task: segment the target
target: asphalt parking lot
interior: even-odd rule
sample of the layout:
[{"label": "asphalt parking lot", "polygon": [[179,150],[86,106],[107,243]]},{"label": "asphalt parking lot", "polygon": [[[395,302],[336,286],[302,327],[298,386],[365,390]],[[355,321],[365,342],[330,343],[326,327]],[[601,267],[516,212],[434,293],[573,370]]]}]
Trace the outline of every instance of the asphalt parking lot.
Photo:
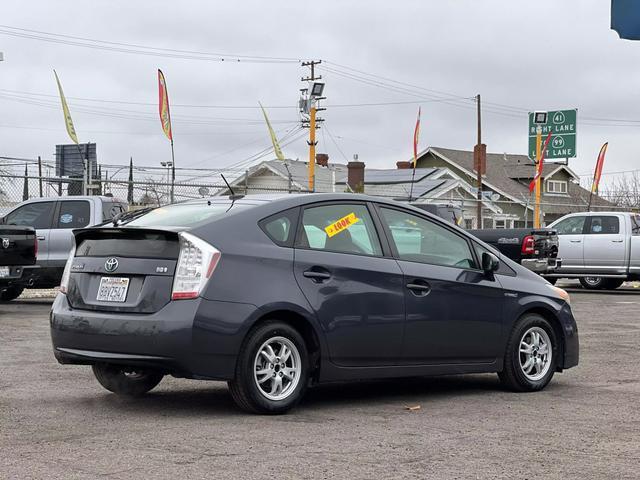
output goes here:
[{"label": "asphalt parking lot", "polygon": [[[301,406],[288,415],[276,417],[253,416],[242,413],[233,405],[225,384],[167,378],[143,399],[122,400],[99,387],[88,367],[58,366],[52,355],[48,329],[49,299],[20,300],[0,307],[0,478],[107,478],[111,479],[200,478],[246,479],[251,478],[420,478],[489,478],[532,479],[536,478],[633,479],[640,478],[640,376],[638,372],[640,336],[640,289],[622,289],[615,292],[591,293],[571,289],[573,308],[578,321],[581,344],[581,365],[555,377],[545,391],[533,394],[516,394],[502,391],[495,374],[371,382],[320,387],[309,391]],[[418,405],[422,408],[411,411],[405,407]]]}]

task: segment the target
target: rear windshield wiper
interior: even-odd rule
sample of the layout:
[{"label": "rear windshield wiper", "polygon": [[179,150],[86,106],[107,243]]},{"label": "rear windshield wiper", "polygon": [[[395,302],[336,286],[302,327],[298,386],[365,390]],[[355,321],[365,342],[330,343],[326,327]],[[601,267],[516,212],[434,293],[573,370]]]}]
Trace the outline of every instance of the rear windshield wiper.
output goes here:
[{"label": "rear windshield wiper", "polygon": [[128,223],[139,217],[144,215],[149,212],[155,209],[157,207],[147,207],[142,209],[128,212],[122,212],[115,216],[112,221],[113,226],[117,226],[123,223],[123,222]]}]

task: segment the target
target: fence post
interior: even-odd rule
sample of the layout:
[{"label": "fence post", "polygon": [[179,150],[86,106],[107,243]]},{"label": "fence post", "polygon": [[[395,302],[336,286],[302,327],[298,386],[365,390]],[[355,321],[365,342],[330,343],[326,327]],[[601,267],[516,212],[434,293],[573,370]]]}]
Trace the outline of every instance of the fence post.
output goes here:
[{"label": "fence post", "polygon": [[42,167],[41,158],[42,157],[38,156],[38,167],[39,187],[39,196],[43,198],[43,186],[42,171]]}]

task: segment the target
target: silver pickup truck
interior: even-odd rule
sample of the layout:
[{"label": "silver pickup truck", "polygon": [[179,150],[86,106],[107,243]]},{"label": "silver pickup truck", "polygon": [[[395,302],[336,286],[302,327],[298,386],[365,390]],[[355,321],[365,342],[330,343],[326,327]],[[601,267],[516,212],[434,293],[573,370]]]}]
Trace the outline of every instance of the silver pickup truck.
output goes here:
[{"label": "silver pickup truck", "polygon": [[562,258],[562,267],[551,275],[545,275],[546,279],[553,282],[558,278],[578,278],[584,287],[590,289],[614,289],[620,286],[623,282],[631,280],[640,280],[640,215],[635,213],[609,212],[586,212],[567,215],[548,226],[557,231],[559,238],[559,249],[558,256]]},{"label": "silver pickup truck", "polygon": [[72,229],[96,225],[112,219],[117,215],[127,211],[127,204],[112,197],[92,196],[70,196],[66,197],[36,198],[28,200],[20,204],[0,219],[0,224],[8,226],[19,226],[34,227],[37,238],[37,256],[35,264],[16,265],[12,264],[12,269],[6,268],[6,279],[0,274],[0,297],[4,302],[20,295],[24,288],[51,288],[59,285],[67,258],[72,247],[73,237]]}]

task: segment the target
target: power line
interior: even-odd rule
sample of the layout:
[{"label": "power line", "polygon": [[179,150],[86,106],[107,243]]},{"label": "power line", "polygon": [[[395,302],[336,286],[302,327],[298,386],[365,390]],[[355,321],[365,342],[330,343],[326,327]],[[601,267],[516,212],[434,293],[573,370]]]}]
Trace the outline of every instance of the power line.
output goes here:
[{"label": "power line", "polygon": [[156,47],[120,42],[115,42],[27,29],[4,25],[0,25],[0,34],[46,42],[116,52],[161,57],[208,61],[256,63],[300,63],[301,59],[290,57],[281,57],[229,54],[173,49]]}]

